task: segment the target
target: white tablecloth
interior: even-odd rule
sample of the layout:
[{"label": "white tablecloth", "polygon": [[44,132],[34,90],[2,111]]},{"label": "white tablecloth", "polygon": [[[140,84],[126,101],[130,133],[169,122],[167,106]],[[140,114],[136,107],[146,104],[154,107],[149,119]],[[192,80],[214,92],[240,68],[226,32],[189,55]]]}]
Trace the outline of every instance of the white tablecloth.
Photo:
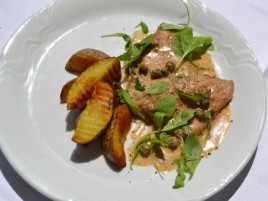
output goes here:
[{"label": "white tablecloth", "polygon": [[[251,46],[258,60],[265,77],[267,84],[268,82],[268,0],[262,0],[254,1],[252,0],[202,0],[206,6],[216,11],[221,14],[231,22],[244,36]],[[265,145],[268,141],[268,124],[266,120],[266,125],[260,142],[255,154],[247,165],[234,181],[233,181],[225,188],[209,200],[215,200],[219,201],[230,200],[234,201],[237,200],[249,201],[258,200],[268,200],[268,146]],[[0,5],[0,50],[3,48],[7,41],[18,27],[29,17],[34,13],[54,0],[1,0]],[[32,201],[39,200],[50,200],[36,191],[19,176],[12,168],[0,150],[0,201],[10,201],[27,200]]]}]

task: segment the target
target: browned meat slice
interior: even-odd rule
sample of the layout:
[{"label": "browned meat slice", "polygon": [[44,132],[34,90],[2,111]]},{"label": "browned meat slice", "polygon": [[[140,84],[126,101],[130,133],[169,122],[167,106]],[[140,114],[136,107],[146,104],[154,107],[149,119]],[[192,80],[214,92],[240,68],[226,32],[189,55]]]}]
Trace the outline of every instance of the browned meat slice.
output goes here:
[{"label": "browned meat slice", "polygon": [[[176,109],[178,111],[186,111],[199,106],[188,105],[178,94],[177,89],[181,90],[187,93],[196,94],[206,94],[210,103],[208,109],[212,109],[215,114],[222,109],[231,101],[234,90],[234,84],[232,80],[224,80],[217,77],[215,73],[214,69],[200,70],[188,62],[184,62],[177,72],[174,72],[167,77],[163,77],[159,79],[152,79],[149,74],[145,76],[137,73],[140,81],[146,90],[155,84],[161,82],[170,82],[169,86],[167,90],[161,94],[155,95],[148,95],[134,89],[134,81],[129,83],[127,87],[134,101],[142,110],[148,118],[152,118],[153,112],[156,107],[159,100],[164,96],[168,94],[173,94],[176,98],[177,102]],[[156,69],[160,69],[164,67],[169,60],[177,64],[181,57],[173,52],[174,48],[172,41],[174,34],[173,32],[158,29],[155,33],[153,42],[155,45],[147,55],[142,59],[141,64],[146,64],[150,72]],[[190,127],[192,131],[200,134],[206,127],[207,123],[199,121],[198,119],[194,119]],[[182,74],[185,76],[181,78],[175,78],[175,74]]]}]

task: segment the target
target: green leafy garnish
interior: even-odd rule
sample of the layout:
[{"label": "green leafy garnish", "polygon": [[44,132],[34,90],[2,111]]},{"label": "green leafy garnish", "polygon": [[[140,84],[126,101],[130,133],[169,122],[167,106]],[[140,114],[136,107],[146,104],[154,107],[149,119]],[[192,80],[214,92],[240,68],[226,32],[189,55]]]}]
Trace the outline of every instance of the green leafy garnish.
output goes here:
[{"label": "green leafy garnish", "polygon": [[182,150],[181,157],[173,162],[178,165],[178,170],[177,168],[178,173],[175,180],[175,183],[173,187],[174,188],[184,187],[185,174],[186,173],[193,174],[197,166],[201,159],[201,155],[202,149],[200,144],[199,137],[195,134],[192,134],[188,135],[185,141]]},{"label": "green leafy garnish", "polygon": [[135,28],[139,27],[140,26],[141,26],[143,33],[147,34],[149,31],[148,27],[142,20]]},{"label": "green leafy garnish", "polygon": [[112,34],[109,34],[100,36],[103,38],[106,37],[113,37],[115,36],[122,37],[126,43],[125,47],[126,51],[126,52],[122,54],[117,57],[120,60],[124,60],[130,57],[131,56],[132,48],[133,44],[132,46],[132,40],[130,36],[124,33],[116,33]]},{"label": "green leafy garnish", "polygon": [[188,27],[190,22],[190,14],[189,9],[185,1],[183,0],[182,1],[182,2],[184,5],[186,9],[187,15],[187,22],[184,26],[172,24],[170,23],[163,23],[160,25],[160,29],[165,30],[175,31],[179,31],[183,30],[183,29]]},{"label": "green leafy garnish", "polygon": [[178,113],[176,117],[175,117],[173,121],[171,121],[161,130],[162,132],[166,131],[170,131],[174,129],[188,124],[188,121],[192,119],[193,118],[196,111],[197,110],[191,110],[187,111],[182,111]]},{"label": "green leafy garnish", "polygon": [[198,94],[193,94],[184,92],[184,91],[177,89],[177,93],[178,92],[180,96],[190,99],[196,102],[202,101],[205,97]]},{"label": "green leafy garnish", "polygon": [[174,95],[167,95],[165,96],[159,100],[158,104],[157,105],[157,111],[160,112],[166,113],[169,118],[173,115],[175,109],[176,103],[176,99]]},{"label": "green leafy garnish", "polygon": [[181,59],[179,61],[176,65],[177,69],[181,64],[185,58],[190,61],[192,61],[193,60],[192,55],[195,53],[203,53],[207,50],[213,50],[212,38],[210,37],[198,36],[194,37],[192,28],[188,27],[175,34],[174,39],[173,37],[173,42],[176,48],[175,53],[181,55]]},{"label": "green leafy garnish", "polygon": [[160,29],[165,30],[175,31],[179,31],[185,28],[185,27],[178,25],[169,23],[165,23],[165,22],[161,24],[160,25]]},{"label": "green leafy garnish", "polygon": [[166,90],[169,84],[166,82],[159,82],[161,83],[157,83],[151,87],[151,88],[144,92],[144,93],[149,94],[160,94]]},{"label": "green leafy garnish", "polygon": [[[133,63],[139,59],[142,55],[145,49],[152,44],[153,38],[153,34],[151,34],[147,36],[139,42],[134,44],[132,50],[131,49],[131,54],[127,57],[122,59],[123,63],[124,61],[124,66],[131,67]],[[120,57],[119,59],[121,60]]]},{"label": "green leafy garnish", "polygon": [[130,169],[132,170],[132,166],[137,156],[140,152],[141,149],[143,145],[147,143],[147,142],[151,140],[151,134],[149,134],[151,133],[147,134],[141,137],[138,142],[137,142],[134,150],[131,155],[130,165]]},{"label": "green leafy garnish", "polygon": [[145,118],[143,114],[141,112],[140,108],[135,104],[130,96],[129,92],[127,92],[129,91],[124,89],[120,89],[116,91],[118,96],[120,97],[121,102],[125,103],[130,108],[132,112],[141,118],[145,120]]},{"label": "green leafy garnish", "polygon": [[175,96],[171,95],[166,95],[168,96],[165,96],[161,99],[159,101],[157,105],[156,111],[154,114],[154,120],[155,124],[158,129],[161,129],[163,124],[167,118],[169,118],[173,115],[176,105],[176,100]]}]

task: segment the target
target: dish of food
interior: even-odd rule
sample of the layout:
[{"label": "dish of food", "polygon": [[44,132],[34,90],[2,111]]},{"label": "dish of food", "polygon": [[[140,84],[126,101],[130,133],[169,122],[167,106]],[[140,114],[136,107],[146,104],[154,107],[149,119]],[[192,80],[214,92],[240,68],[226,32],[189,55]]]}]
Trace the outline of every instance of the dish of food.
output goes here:
[{"label": "dish of food", "polygon": [[[28,182],[39,191],[53,199],[97,200],[95,199],[124,200],[126,195],[131,200],[138,200],[137,191],[147,200],[173,199],[190,200],[200,200],[208,198],[224,187],[240,172],[256,149],[262,130],[265,113],[265,91],[261,73],[255,58],[248,45],[235,28],[222,17],[208,9],[197,1],[186,2],[191,18],[190,25],[194,31],[194,35],[208,36],[213,39],[214,50],[211,54],[216,73],[220,80],[224,79],[233,80],[235,84],[235,89],[231,105],[231,124],[218,149],[212,152],[210,156],[201,160],[196,169],[193,177],[186,176],[184,188],[175,189],[171,188],[177,175],[177,171],[166,171],[161,178],[153,166],[143,167],[133,164],[133,172],[129,168],[130,162],[126,159],[127,167],[121,169],[110,164],[102,154],[99,138],[85,146],[78,145],[69,139],[78,140],[72,136],[75,122],[80,113],[80,109],[74,109],[68,112],[65,104],[60,104],[59,95],[65,83],[76,78],[75,74],[67,74],[64,68],[69,58],[76,52],[88,47],[103,51],[105,55],[110,55],[114,58],[121,54],[125,51],[125,44],[118,37],[101,38],[106,34],[120,32],[131,34],[138,22],[146,22],[153,33],[162,22],[167,22],[175,24],[187,22],[187,13],[183,3],[170,0],[169,4],[164,4],[160,1],[155,1],[154,6],[149,2],[116,0],[112,2],[103,0],[90,2],[83,1],[75,2],[65,0],[54,3],[29,19],[18,31],[9,42],[2,53],[0,73],[1,90],[7,94],[1,101],[5,118],[1,116],[0,127],[1,149],[15,170]],[[96,96],[96,101],[103,89],[110,91],[106,84],[96,84]],[[193,93],[176,86],[179,95],[188,97]],[[151,90],[150,86],[146,86],[145,79],[139,77],[141,85],[147,92]],[[125,147],[129,147],[132,141],[131,135],[127,135]],[[176,75],[182,84],[186,78],[180,73]],[[157,83],[166,86],[164,78],[160,78]],[[146,68],[135,74],[145,76]],[[135,91],[130,91],[132,97],[139,97]],[[138,98],[134,102],[143,108],[142,103],[138,103]],[[258,101],[256,107],[252,108],[251,104]],[[117,112],[122,113],[127,110],[123,108]],[[111,101],[112,92],[107,95]],[[205,99],[203,94],[198,102]],[[14,121],[19,126],[12,126]],[[165,126],[160,128],[165,132]],[[111,60],[104,58],[105,62]],[[184,63],[179,70],[183,69]],[[125,83],[131,85],[136,83]]]}]

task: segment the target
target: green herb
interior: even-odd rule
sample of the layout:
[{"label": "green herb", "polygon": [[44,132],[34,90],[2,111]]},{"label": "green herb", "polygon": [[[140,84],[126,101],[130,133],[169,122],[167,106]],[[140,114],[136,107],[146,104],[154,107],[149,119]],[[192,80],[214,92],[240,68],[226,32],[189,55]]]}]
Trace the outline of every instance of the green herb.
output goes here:
[{"label": "green herb", "polygon": [[109,34],[101,36],[104,37],[108,37],[119,36],[123,38],[126,42],[125,48],[126,50],[126,52],[117,57],[119,60],[124,62],[124,64],[123,68],[125,67],[129,67],[142,56],[142,54],[146,48],[152,44],[153,36],[153,34],[151,34],[145,37],[144,39],[137,43],[133,44],[130,36],[124,33],[115,33],[113,34]]},{"label": "green herb", "polygon": [[185,28],[186,27],[182,27],[182,26],[169,23],[164,23],[166,22],[160,24],[160,29],[165,30],[175,31],[179,31]]},{"label": "green herb", "polygon": [[167,114],[162,112],[155,112],[154,115],[154,120],[155,124],[158,129],[161,129],[162,126],[165,118],[167,118]]},{"label": "green herb", "polygon": [[192,28],[188,27],[175,34],[174,39],[173,37],[173,42],[176,48],[175,53],[176,53],[182,56],[181,57],[180,61],[176,64],[176,68],[178,68],[186,57],[187,60],[193,61],[192,55],[195,53],[203,53],[207,50],[213,50],[212,38],[210,37],[199,36],[195,37],[193,36],[193,32]]},{"label": "green herb", "polygon": [[180,96],[190,99],[196,102],[202,101],[205,97],[201,96],[202,95],[195,94],[187,93],[181,90],[177,89],[177,93],[178,92]]},{"label": "green herb", "polygon": [[158,104],[157,105],[157,111],[160,112],[166,113],[167,117],[169,118],[173,115],[176,105],[176,99],[174,95],[167,95],[165,96],[159,100]]},{"label": "green herb", "polygon": [[176,104],[176,100],[175,96],[171,95],[167,95],[160,99],[157,105],[156,111],[154,114],[154,120],[155,124],[158,129],[161,129],[163,124],[167,118],[170,118],[173,114],[175,110]]},{"label": "green herb", "polygon": [[134,88],[139,91],[145,91],[145,88],[142,86],[140,81],[138,77],[134,78],[135,80],[135,84]]},{"label": "green herb", "polygon": [[153,147],[155,147],[161,145],[166,147],[168,144],[168,140],[170,137],[170,135],[166,134],[168,133],[163,132],[159,134],[159,138],[152,138]]},{"label": "green herb", "polygon": [[190,14],[189,9],[185,1],[182,0],[182,2],[184,5],[186,9],[187,15],[187,22],[184,26],[178,25],[167,23],[163,23],[160,25],[160,29],[165,30],[175,31],[179,31],[183,30],[183,29],[188,27],[190,22]]},{"label": "green herb", "polygon": [[182,153],[179,159],[178,159],[173,162],[178,165],[178,174],[177,174],[173,188],[177,188],[185,186],[184,185],[185,177],[185,173],[193,174],[197,166],[201,159],[201,155],[202,149],[200,144],[199,137],[195,134],[191,134],[189,135],[188,135],[185,141],[182,149]]},{"label": "green herb", "polygon": [[153,34],[147,35],[144,39],[139,42],[134,44],[130,55],[128,58],[123,59],[125,66],[126,66],[130,67],[133,62],[137,61],[142,55],[145,49],[152,44],[153,38]]},{"label": "green herb", "polygon": [[123,38],[126,43],[125,47],[126,51],[126,52],[122,54],[117,57],[120,60],[125,60],[131,56],[132,48],[133,44],[132,46],[132,40],[130,36],[124,33],[115,33],[113,34],[109,34],[101,36],[102,38],[107,37],[111,37],[118,36]]},{"label": "green herb", "polygon": [[149,31],[148,27],[145,23],[141,21],[135,28],[139,27],[140,26],[141,26],[143,33],[147,34]]},{"label": "green herb", "polygon": [[132,166],[137,156],[140,152],[141,149],[144,144],[151,140],[151,134],[147,134],[143,136],[142,136],[137,143],[136,142],[135,148],[131,155],[130,165],[130,169],[132,170]]},{"label": "green herb", "polygon": [[118,96],[120,97],[121,102],[122,102],[128,105],[128,106],[134,114],[135,114],[145,120],[145,118],[143,114],[142,114],[140,109],[133,101],[129,94],[128,90],[122,89],[120,89],[116,91]]},{"label": "green herb", "polygon": [[159,82],[161,83],[157,83],[151,87],[151,88],[144,92],[144,93],[149,94],[160,94],[166,90],[169,84],[166,82]]},{"label": "green herb", "polygon": [[188,124],[188,121],[192,119],[193,118],[196,111],[197,110],[191,110],[187,111],[183,111],[179,112],[177,116],[175,117],[173,121],[169,122],[161,131],[163,132],[166,131],[170,131],[174,129]]},{"label": "green herb", "polygon": [[145,89],[141,84],[141,83],[138,77],[135,72],[133,72],[131,68],[128,68],[129,72],[129,74],[135,81],[135,83],[134,88],[139,91],[145,91]]}]

